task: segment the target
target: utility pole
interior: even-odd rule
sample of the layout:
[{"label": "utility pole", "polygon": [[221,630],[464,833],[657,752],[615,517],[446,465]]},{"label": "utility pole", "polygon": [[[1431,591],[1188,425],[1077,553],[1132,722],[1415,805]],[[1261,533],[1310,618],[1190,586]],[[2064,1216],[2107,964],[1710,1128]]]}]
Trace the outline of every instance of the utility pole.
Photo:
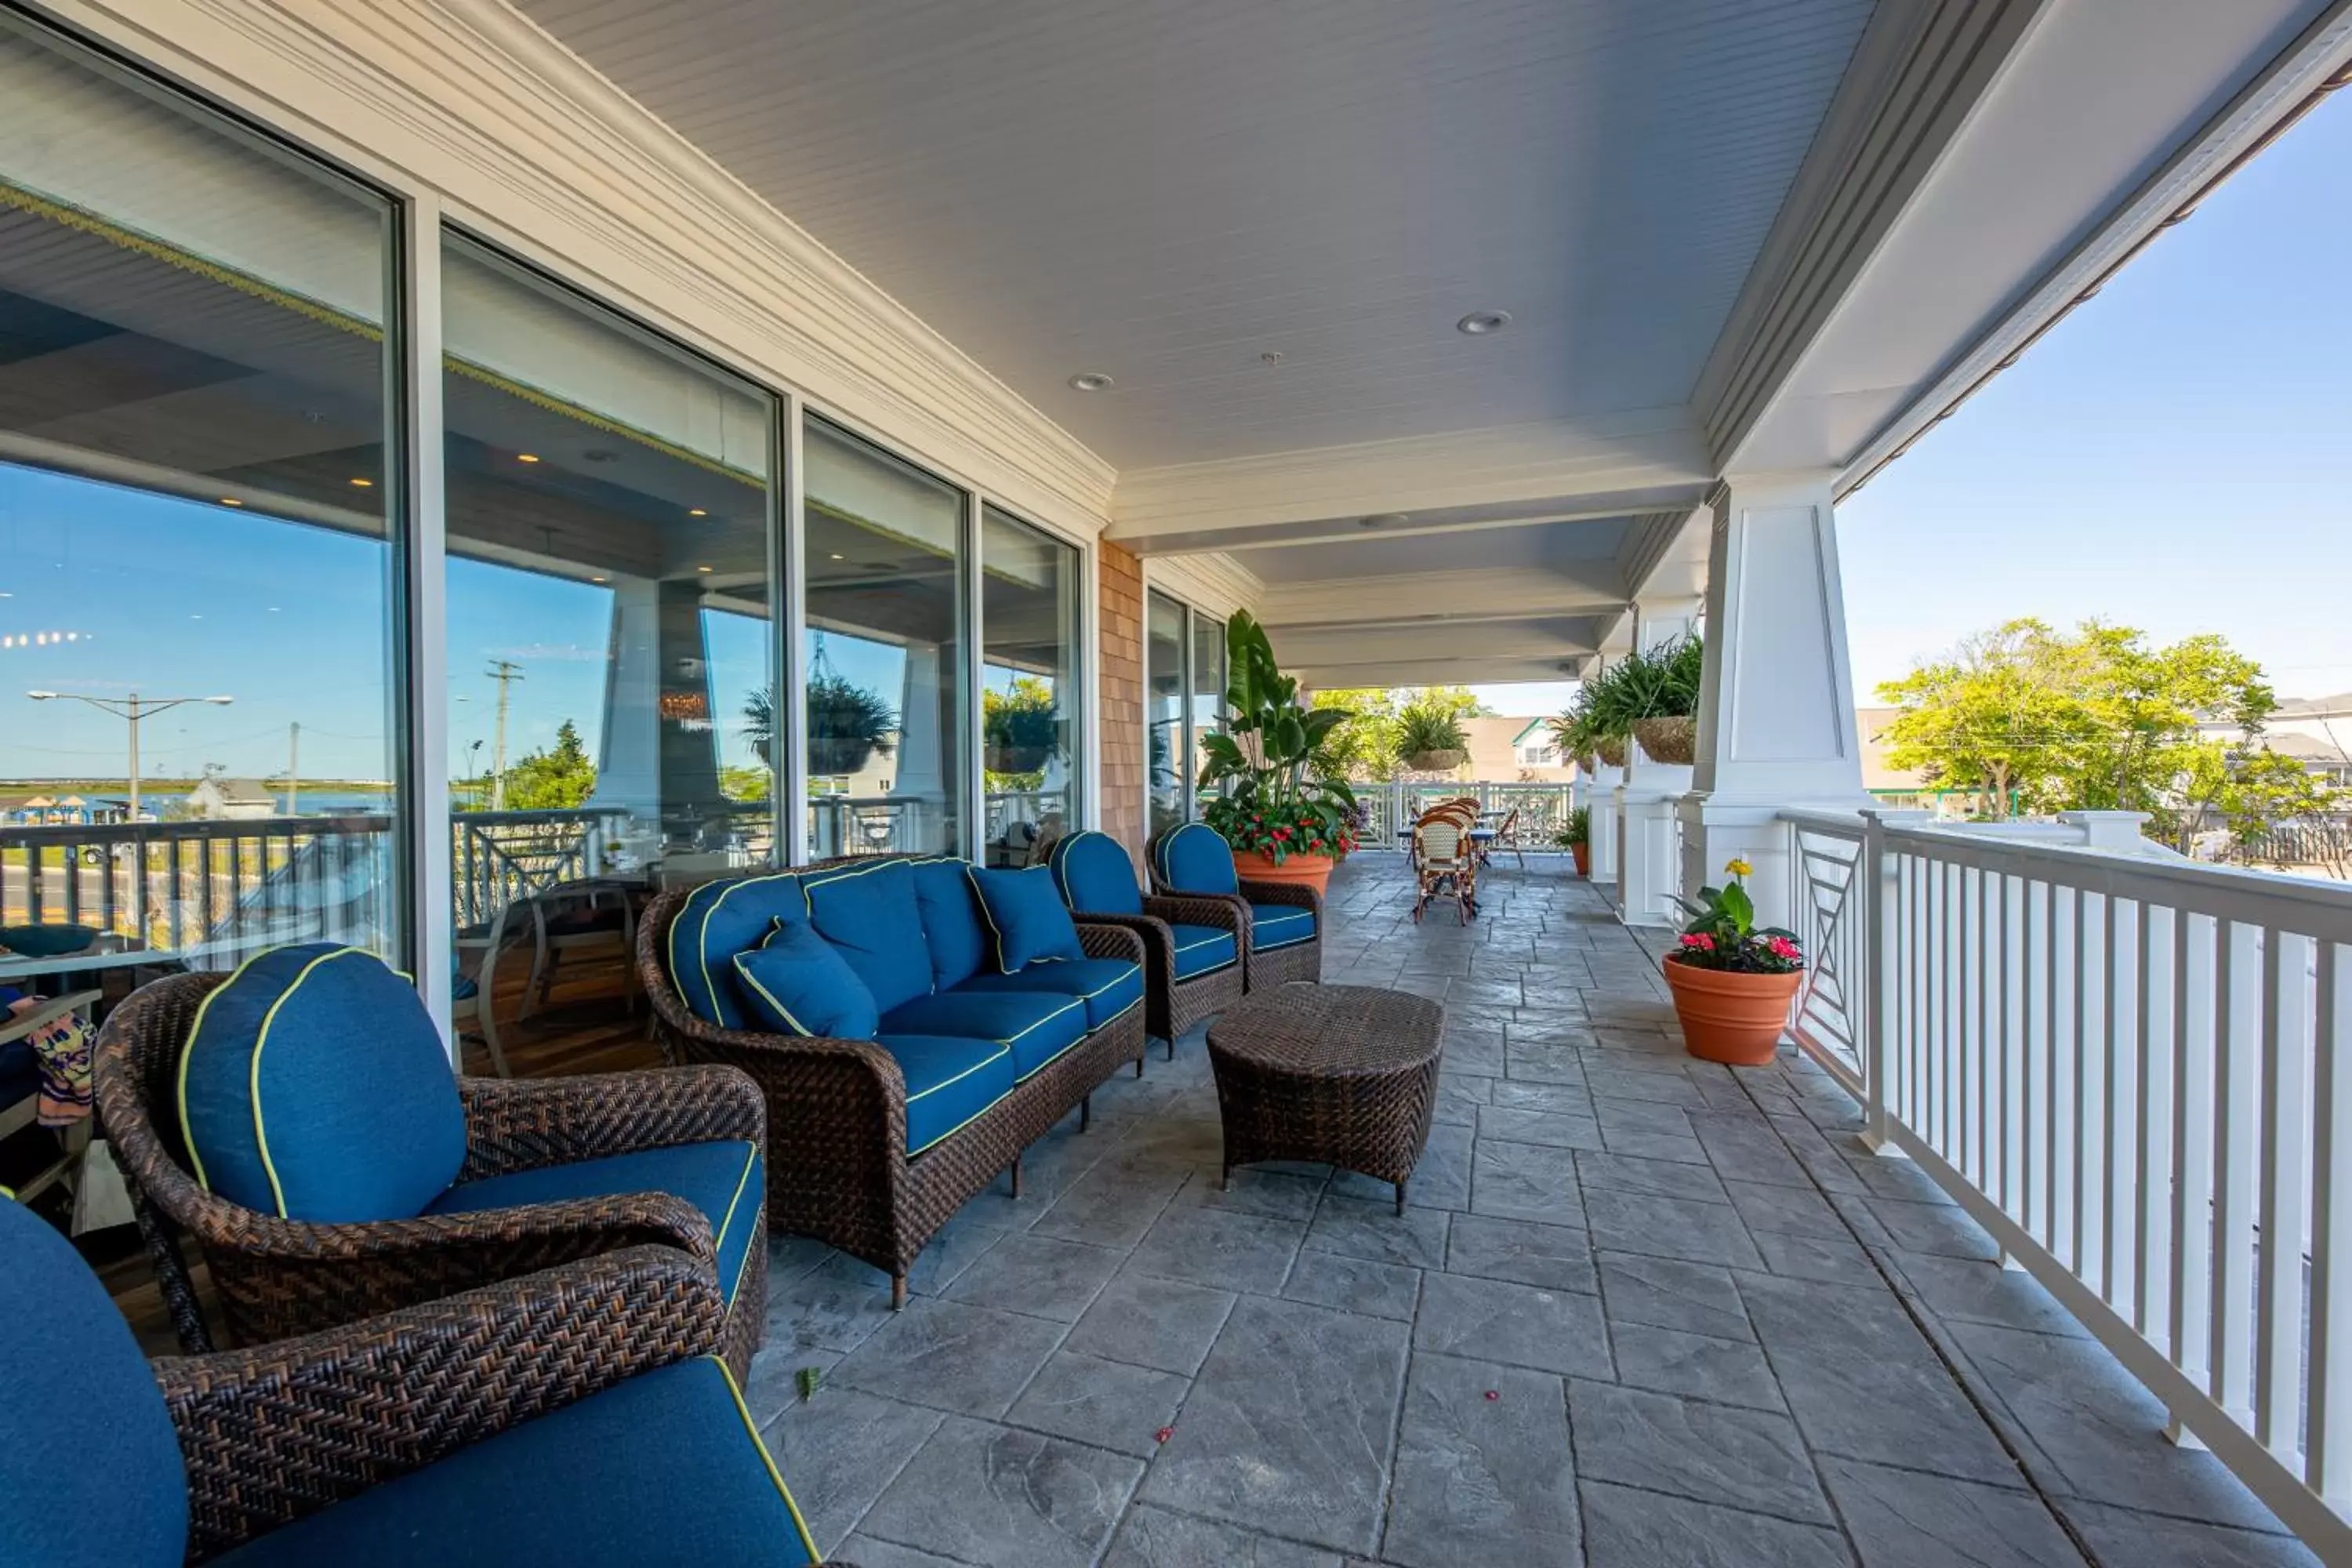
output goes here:
[{"label": "utility pole", "polygon": [[490,810],[504,810],[507,764],[507,732],[511,683],[526,679],[520,665],[506,659],[492,660],[488,675],[499,684],[494,732],[494,765]]},{"label": "utility pole", "polygon": [[299,815],[299,721],[290,721],[289,725],[286,815],[290,817]]}]

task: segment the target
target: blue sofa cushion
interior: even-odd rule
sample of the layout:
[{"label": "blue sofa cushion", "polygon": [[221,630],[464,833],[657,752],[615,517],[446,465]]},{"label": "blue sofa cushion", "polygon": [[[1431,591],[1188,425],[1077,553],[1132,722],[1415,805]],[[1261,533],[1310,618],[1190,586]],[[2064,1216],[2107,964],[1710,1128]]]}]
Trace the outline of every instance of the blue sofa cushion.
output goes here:
[{"label": "blue sofa cushion", "polygon": [[455,1185],[425,1212],[445,1215],[640,1193],[666,1193],[687,1200],[708,1217],[716,1245],[718,1282],[730,1302],[740,1282],[756,1219],[765,1195],[763,1152],[755,1141],[723,1140],[668,1146],[518,1171]]},{"label": "blue sofa cushion", "polygon": [[1123,1014],[1142,998],[1143,985],[1140,965],[1126,959],[1088,959],[1035,963],[1012,974],[984,973],[973,975],[954,988],[954,993],[1028,992],[1077,998],[1086,1004],[1087,1029],[1090,1032]]},{"label": "blue sofa cushion", "polygon": [[1086,956],[1069,910],[1063,902],[1050,869],[1041,867],[1015,869],[968,868],[992,936],[997,972],[1012,974],[1040,960],[1075,960]]},{"label": "blue sofa cushion", "polygon": [[1129,852],[1108,835],[1087,829],[1059,839],[1049,853],[1048,865],[1066,907],[1073,911],[1118,915],[1140,915],[1144,906]]},{"label": "blue sofa cushion", "polygon": [[714,1356],[665,1366],[544,1415],[270,1533],[214,1561],[241,1568],[332,1563],[341,1568],[414,1568],[417,1564],[499,1563],[510,1568],[544,1568],[583,1563],[721,1563],[805,1568],[820,1556],[778,1470],[756,1434],[731,1376]]},{"label": "blue sofa cushion", "polygon": [[1041,992],[981,992],[961,989],[912,1001],[883,1016],[883,1034],[946,1037],[984,1040],[1005,1046],[1013,1052],[1015,1081],[1025,1079],[1081,1040],[1088,1030],[1085,1003],[1069,994]]},{"label": "blue sofa cushion", "polygon": [[1316,933],[1315,917],[1311,910],[1297,906],[1254,903],[1250,906],[1253,921],[1252,945],[1255,951],[1268,951],[1311,939]]},{"label": "blue sofa cushion", "polygon": [[911,867],[919,914],[929,953],[933,987],[943,991],[979,972],[988,961],[991,945],[976,892],[967,873],[968,862],[954,857],[940,857],[913,862]]},{"label": "blue sofa cushion", "polygon": [[910,1158],[954,1133],[1012,1091],[1015,1081],[1014,1058],[1010,1047],[995,1040],[884,1032],[877,1040],[899,1065],[906,1086],[907,1151]]},{"label": "blue sofa cushion", "polygon": [[194,1173],[205,1187],[252,1210],[311,1222],[366,1222],[415,1216],[455,1180],[466,1152],[466,1124],[452,1066],[425,1008],[411,984],[365,951],[321,942],[275,949],[252,959],[205,998],[182,1053],[178,1082],[179,1111]]},{"label": "blue sofa cushion", "polygon": [[870,990],[841,953],[808,923],[779,921],[761,946],[732,956],[731,967],[757,1023],[772,1032],[836,1038],[870,1039],[877,1026],[879,1009]]},{"label": "blue sofa cushion", "polygon": [[888,859],[872,865],[805,875],[803,880],[812,923],[838,950],[865,982],[881,1013],[933,990],[931,965],[909,864],[902,859]]},{"label": "blue sofa cushion", "polygon": [[1170,927],[1172,940],[1175,978],[1180,981],[1228,965],[1237,957],[1234,932],[1212,926],[1175,923]]},{"label": "blue sofa cushion", "polygon": [[0,1321],[10,1326],[0,1342],[0,1562],[70,1568],[174,1568],[185,1556],[187,1525],[186,1478],[178,1440],[163,1395],[122,1313],[66,1238],[22,1205],[0,1196]]},{"label": "blue sofa cushion", "polygon": [[730,1029],[749,1028],[751,1016],[745,997],[736,989],[729,960],[761,942],[779,919],[796,921],[807,919],[807,907],[799,877],[789,872],[716,880],[695,889],[685,900],[669,929],[667,959],[670,978],[688,1011],[699,1020]]},{"label": "blue sofa cushion", "polygon": [[1221,896],[1236,896],[1240,890],[1230,847],[1217,833],[1202,822],[1183,824],[1162,834],[1153,845],[1154,870],[1160,884],[1172,891]]}]

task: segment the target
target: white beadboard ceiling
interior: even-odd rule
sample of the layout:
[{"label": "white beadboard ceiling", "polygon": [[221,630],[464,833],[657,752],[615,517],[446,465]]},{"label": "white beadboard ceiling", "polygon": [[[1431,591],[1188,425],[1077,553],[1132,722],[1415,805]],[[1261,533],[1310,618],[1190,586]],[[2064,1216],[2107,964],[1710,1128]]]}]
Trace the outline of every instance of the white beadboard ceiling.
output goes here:
[{"label": "white beadboard ceiling", "polygon": [[[1685,405],[1873,9],[1871,0],[1460,0],[1435,6],[1385,0],[515,0],[522,13],[1121,469]],[[1455,331],[1457,318],[1486,307],[1512,312],[1510,331],[1484,340]],[[1082,395],[1065,382],[1083,370],[1111,374],[1115,391]]]}]

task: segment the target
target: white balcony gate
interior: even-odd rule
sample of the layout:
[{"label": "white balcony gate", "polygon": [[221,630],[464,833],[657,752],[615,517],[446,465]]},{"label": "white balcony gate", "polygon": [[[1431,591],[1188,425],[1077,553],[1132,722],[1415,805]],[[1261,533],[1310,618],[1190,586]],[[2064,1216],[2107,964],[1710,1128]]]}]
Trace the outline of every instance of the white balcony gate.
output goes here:
[{"label": "white balcony gate", "polygon": [[2203,1441],[2326,1562],[2352,1555],[2352,889],[2325,882],[1859,816],[1789,813],[1797,927],[1815,960],[1789,1025],[1792,1038],[1863,1101],[1874,1142],[1916,1161],[2171,1409],[2177,1433]]}]

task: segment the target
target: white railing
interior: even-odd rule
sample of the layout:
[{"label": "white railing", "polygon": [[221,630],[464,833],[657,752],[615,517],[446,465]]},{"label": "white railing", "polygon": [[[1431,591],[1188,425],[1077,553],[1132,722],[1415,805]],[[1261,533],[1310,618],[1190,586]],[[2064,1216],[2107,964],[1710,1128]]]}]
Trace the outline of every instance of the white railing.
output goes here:
[{"label": "white railing", "polygon": [[1412,825],[1422,811],[1444,799],[1475,796],[1483,810],[1518,810],[1517,838],[1526,850],[1552,850],[1554,833],[1565,824],[1570,803],[1570,784],[1478,781],[1466,783],[1376,783],[1354,786],[1360,807],[1360,837],[1367,847],[1403,847]]},{"label": "white railing", "polygon": [[1873,1140],[1917,1162],[2169,1406],[2178,1432],[2202,1440],[2326,1562],[2352,1555],[2352,888],[2041,839],[1856,817],[1789,814],[1798,919],[1818,961],[1791,1017],[1791,1036],[1864,1100]]}]

